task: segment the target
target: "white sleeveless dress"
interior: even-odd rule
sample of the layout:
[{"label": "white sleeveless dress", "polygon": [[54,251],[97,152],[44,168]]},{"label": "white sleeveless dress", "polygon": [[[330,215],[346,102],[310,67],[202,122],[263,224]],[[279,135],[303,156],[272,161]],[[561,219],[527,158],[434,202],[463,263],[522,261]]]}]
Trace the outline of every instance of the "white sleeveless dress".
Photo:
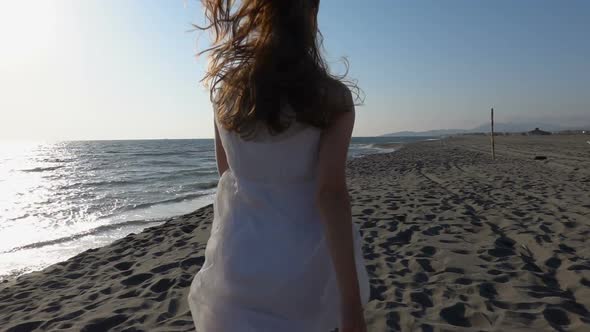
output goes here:
[{"label": "white sleeveless dress", "polygon": [[[229,168],[220,178],[214,203],[214,218],[210,237],[205,252],[205,263],[192,281],[188,298],[189,307],[198,332],[317,332],[328,332],[338,327],[340,320],[340,299],[336,277],[324,234],[324,225],[315,202],[316,179],[320,134],[318,129],[297,124],[272,140],[244,140],[238,135],[218,126],[221,141],[226,152]],[[369,284],[363,258],[358,230],[355,225],[352,230],[354,234],[356,263],[363,305],[369,301]]]}]

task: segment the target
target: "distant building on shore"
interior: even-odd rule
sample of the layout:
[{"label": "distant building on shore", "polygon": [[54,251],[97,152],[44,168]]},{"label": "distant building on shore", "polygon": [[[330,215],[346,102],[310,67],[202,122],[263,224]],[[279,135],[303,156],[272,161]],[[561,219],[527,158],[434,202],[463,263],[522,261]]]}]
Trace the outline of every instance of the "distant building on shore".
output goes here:
[{"label": "distant building on shore", "polygon": [[539,128],[535,128],[534,130],[528,132],[528,135],[551,135],[551,133],[546,131],[540,130]]}]

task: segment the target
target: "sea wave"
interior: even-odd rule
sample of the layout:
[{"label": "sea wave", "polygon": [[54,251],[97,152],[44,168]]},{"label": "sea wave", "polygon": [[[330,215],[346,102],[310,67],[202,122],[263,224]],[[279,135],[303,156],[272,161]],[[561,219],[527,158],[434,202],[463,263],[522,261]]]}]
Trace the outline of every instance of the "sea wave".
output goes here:
[{"label": "sea wave", "polygon": [[0,252],[1,253],[10,253],[22,250],[39,248],[41,247],[63,243],[75,240],[84,237],[99,234],[110,230],[114,230],[122,227],[129,226],[139,226],[143,225],[166,221],[163,219],[146,219],[144,220],[130,220],[112,224],[102,225],[83,232],[78,233],[54,239],[43,241],[41,241],[21,246],[16,247],[5,251]]},{"label": "sea wave", "polygon": [[[147,172],[143,175],[134,179],[111,179],[95,181],[79,182],[66,184],[59,187],[60,189],[85,188],[92,188],[110,186],[142,185],[149,183],[154,183],[167,182],[178,179],[193,179],[197,180],[202,176],[212,176],[218,172],[214,169],[208,170],[185,170],[166,172],[161,172],[151,173]],[[200,189],[208,189],[215,186],[217,182],[215,181],[200,183],[198,184],[201,185]]]},{"label": "sea wave", "polygon": [[127,185],[142,184],[145,182],[140,179],[134,180],[108,180],[96,181],[82,182],[72,183],[65,185],[60,186],[59,189],[69,189],[83,187],[99,187],[119,185],[119,186],[123,185]]},{"label": "sea wave", "polygon": [[[192,178],[197,179],[201,176],[209,176],[217,174],[217,170],[211,169],[212,170],[202,171],[193,170],[187,171],[171,172],[165,175],[160,176],[154,179],[156,180],[161,181],[168,181],[177,179]],[[206,181],[205,187],[211,185]],[[206,189],[208,188],[203,188]]]},{"label": "sea wave", "polygon": [[172,152],[141,152],[129,153],[129,155],[134,156],[180,156],[192,153],[196,153],[198,151],[174,151]]},{"label": "sea wave", "polygon": [[40,172],[51,171],[65,167],[62,165],[58,165],[60,166],[39,167],[37,167],[29,169],[23,169],[19,171],[26,172]]},{"label": "sea wave", "polygon": [[[182,195],[169,199],[162,200],[153,202],[142,203],[136,204],[131,205],[122,209],[122,211],[127,211],[139,209],[143,209],[151,207],[156,205],[176,203],[184,201],[201,197],[207,194],[202,192],[200,193],[194,193]],[[212,185],[207,188],[200,188],[203,189],[211,189],[215,187],[215,185]]]},{"label": "sea wave", "polygon": [[371,148],[380,149],[396,149],[400,147],[401,145],[401,143],[393,142],[389,143],[377,143],[371,144]]},{"label": "sea wave", "polygon": [[43,162],[52,163],[65,163],[74,161],[74,159],[72,158],[47,158],[49,159],[44,159]]},{"label": "sea wave", "polygon": [[[84,237],[101,234],[110,231],[116,230],[124,227],[148,225],[166,221],[176,216],[172,215],[167,217],[149,218],[130,220],[125,220],[118,222],[101,225],[81,232],[53,239],[42,241],[32,243],[12,248],[4,251],[0,251],[0,254],[7,253],[11,253],[22,250],[40,248],[46,246],[58,244],[77,240]],[[113,215],[105,215],[96,220],[108,220],[131,210],[144,209],[159,205],[163,205],[176,203],[204,197],[211,194],[211,192],[202,192],[200,193],[188,194],[171,199],[153,202],[133,205]]]},{"label": "sea wave", "polygon": [[400,147],[403,144],[399,142],[389,142],[387,143],[379,143],[359,144],[355,144],[351,146],[354,149],[387,149],[396,148]]}]

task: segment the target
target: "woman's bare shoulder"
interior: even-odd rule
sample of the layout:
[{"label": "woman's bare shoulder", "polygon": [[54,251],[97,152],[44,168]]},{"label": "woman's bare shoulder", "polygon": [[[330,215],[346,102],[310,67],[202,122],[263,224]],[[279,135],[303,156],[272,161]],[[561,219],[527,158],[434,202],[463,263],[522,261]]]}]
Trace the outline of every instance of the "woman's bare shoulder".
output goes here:
[{"label": "woman's bare shoulder", "polygon": [[352,93],[349,87],[344,83],[338,80],[334,79],[329,79],[326,84],[326,88],[327,96],[330,105],[338,111],[354,111],[354,102]]}]

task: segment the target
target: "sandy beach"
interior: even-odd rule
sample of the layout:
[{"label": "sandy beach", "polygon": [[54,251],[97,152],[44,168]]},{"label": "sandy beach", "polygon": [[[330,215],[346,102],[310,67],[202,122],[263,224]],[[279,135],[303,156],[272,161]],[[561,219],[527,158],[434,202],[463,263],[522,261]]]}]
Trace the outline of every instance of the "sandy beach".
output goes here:
[{"label": "sandy beach", "polygon": [[[501,136],[496,139],[497,159],[491,160],[488,137],[462,137],[407,145],[398,152],[366,156],[349,161],[348,174],[353,206],[353,219],[361,226],[364,253],[371,281],[371,300],[366,309],[368,331],[590,331],[590,250],[588,240],[590,229],[590,136],[555,136],[547,137]],[[204,250],[214,211],[210,205],[192,213],[169,220],[163,224],[126,237],[107,246],[86,251],[66,261],[0,284],[0,331],[195,331],[186,300],[191,280],[204,261]]]}]

